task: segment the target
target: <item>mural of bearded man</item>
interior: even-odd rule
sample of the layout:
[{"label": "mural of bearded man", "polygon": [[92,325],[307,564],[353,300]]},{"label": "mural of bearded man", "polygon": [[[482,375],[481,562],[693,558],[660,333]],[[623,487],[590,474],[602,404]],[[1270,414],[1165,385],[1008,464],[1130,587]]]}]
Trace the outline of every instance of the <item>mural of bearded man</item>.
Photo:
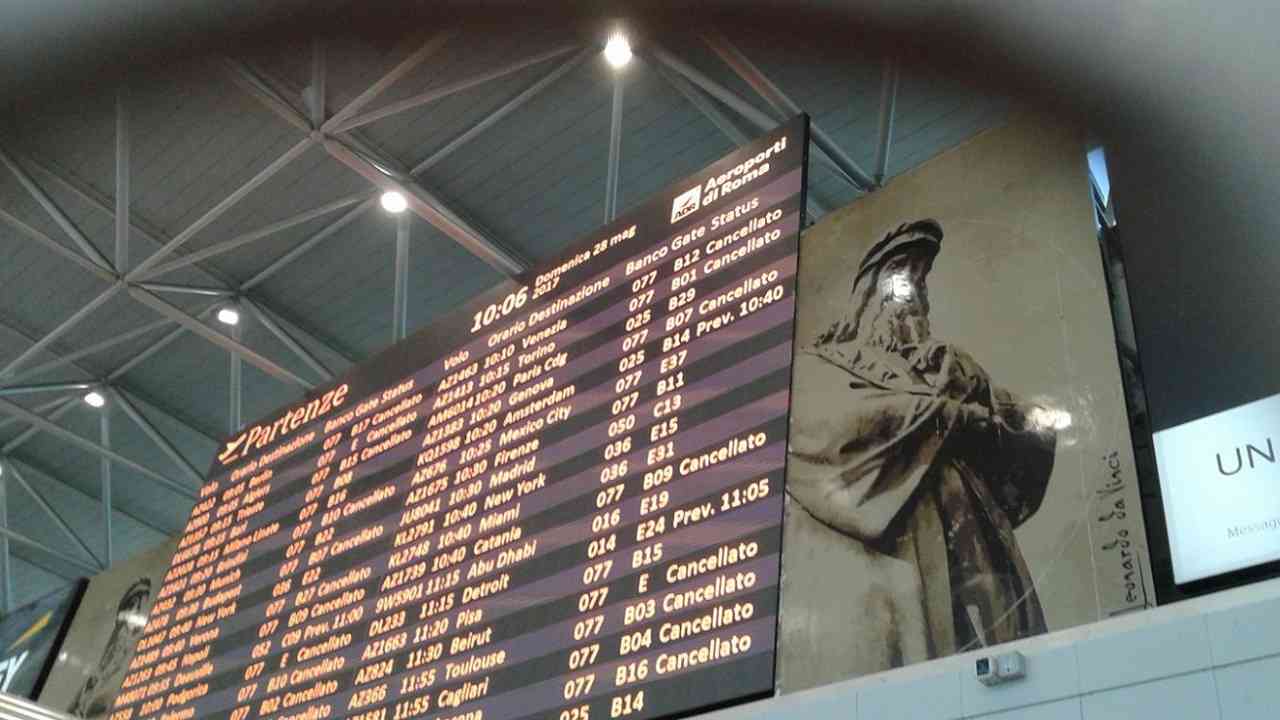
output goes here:
[{"label": "mural of bearded man", "polygon": [[[857,589],[853,596],[805,599],[812,607],[783,609],[828,619],[826,626],[801,629],[818,658],[850,658],[848,667],[830,666],[813,671],[837,679],[1017,639],[1047,630],[1043,610],[1013,531],[1039,510],[1055,460],[1056,434],[1039,409],[995,385],[981,365],[962,349],[932,337],[927,277],[942,246],[943,230],[935,220],[923,220],[899,226],[871,248],[859,264],[844,315],[796,355],[787,488],[792,501],[788,532],[786,582]],[[850,628],[830,628],[828,612],[843,602]],[[837,651],[818,645],[843,644]]]}]

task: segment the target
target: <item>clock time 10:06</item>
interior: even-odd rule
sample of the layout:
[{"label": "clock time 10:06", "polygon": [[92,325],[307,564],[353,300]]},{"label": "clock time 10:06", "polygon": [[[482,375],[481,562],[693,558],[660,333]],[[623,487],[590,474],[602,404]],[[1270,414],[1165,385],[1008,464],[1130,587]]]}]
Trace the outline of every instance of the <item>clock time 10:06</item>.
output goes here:
[{"label": "clock time 10:06", "polygon": [[472,327],[470,332],[474,333],[507,316],[525,305],[529,298],[529,290],[528,286],[523,286],[518,290],[508,295],[499,303],[490,304],[474,314]]}]

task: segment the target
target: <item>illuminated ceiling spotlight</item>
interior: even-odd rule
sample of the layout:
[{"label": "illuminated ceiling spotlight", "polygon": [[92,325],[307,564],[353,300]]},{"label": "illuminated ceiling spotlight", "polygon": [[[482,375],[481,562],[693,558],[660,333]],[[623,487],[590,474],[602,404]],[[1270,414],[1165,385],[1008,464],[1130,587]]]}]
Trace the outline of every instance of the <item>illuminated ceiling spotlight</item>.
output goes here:
[{"label": "illuminated ceiling spotlight", "polygon": [[611,35],[606,44],[603,53],[606,60],[610,66],[619,70],[629,64],[633,56],[631,45],[625,35],[620,32],[616,32]]},{"label": "illuminated ceiling spotlight", "polygon": [[387,191],[382,194],[380,198],[380,203],[383,209],[392,214],[398,214],[407,209],[408,205],[407,200],[403,194],[397,191]]},{"label": "illuminated ceiling spotlight", "polygon": [[96,390],[92,390],[83,397],[85,403],[94,408],[102,408],[105,404],[106,400],[103,394]]},{"label": "illuminated ceiling spotlight", "polygon": [[238,324],[240,320],[240,315],[238,309],[232,305],[227,305],[218,310],[216,317],[218,321],[229,326],[234,326]]}]

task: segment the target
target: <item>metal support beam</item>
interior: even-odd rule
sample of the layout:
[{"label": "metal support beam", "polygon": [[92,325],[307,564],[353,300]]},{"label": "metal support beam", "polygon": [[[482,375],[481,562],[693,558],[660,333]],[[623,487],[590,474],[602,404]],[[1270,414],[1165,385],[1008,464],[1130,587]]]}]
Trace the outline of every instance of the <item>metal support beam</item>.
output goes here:
[{"label": "metal support beam", "polygon": [[[85,502],[96,505],[101,499],[69,483],[28,458],[11,455],[7,457],[11,466],[18,466],[27,478],[44,483],[49,483],[58,485],[68,492],[82,497]],[[136,516],[118,507],[114,510],[118,516],[122,516],[142,527],[164,536],[173,536],[182,532],[182,527],[160,527],[152,523],[154,518]]]},{"label": "metal support beam", "polygon": [[155,480],[178,493],[194,500],[197,494],[190,488],[173,480],[166,475],[98,444],[58,425],[10,401],[0,398],[0,411],[25,421],[42,431],[47,432],[89,452],[105,457]]},{"label": "metal support beam", "polygon": [[35,377],[59,368],[74,364],[79,360],[146,335],[156,330],[172,324],[171,320],[161,319],[115,336],[107,340],[80,349],[72,353],[60,356],[47,362],[26,369],[13,375],[9,380],[14,383],[31,377]]},{"label": "metal support beam", "polygon": [[779,124],[780,120],[760,110],[751,103],[661,47],[654,47],[651,51],[653,57],[660,62],[686,78],[707,93],[752,123],[760,131],[769,131]]},{"label": "metal support beam", "polygon": [[594,48],[587,47],[581,50],[507,101],[484,118],[473,124],[465,131],[413,167],[409,173],[418,176],[444,159],[545,90],[596,52]]},{"label": "metal support beam", "polygon": [[131,198],[130,173],[130,141],[128,117],[126,102],[126,87],[122,85],[117,91],[116,100],[115,191],[115,269],[120,275],[128,274],[130,229],[129,216]]},{"label": "metal support beam", "polygon": [[[37,406],[34,410],[39,414],[44,415],[68,403],[69,398],[60,398]],[[0,418],[0,429],[21,422],[15,418],[9,417]]]},{"label": "metal support beam", "polygon": [[157,251],[143,261],[126,276],[130,281],[144,277],[147,271],[184,244],[254,190],[307,150],[313,141],[308,137],[300,141],[211,208]]},{"label": "metal support beam", "polygon": [[[7,535],[0,535],[0,611],[7,616],[13,606],[9,539]],[[0,459],[0,529],[8,530],[8,515],[7,486],[10,473],[4,462]]]},{"label": "metal support beam", "polygon": [[75,557],[58,550],[49,547],[27,536],[7,528],[0,527],[0,534],[12,541],[49,555],[77,568],[88,575],[96,575],[101,569]]},{"label": "metal support beam", "polygon": [[331,131],[335,134],[351,130],[368,124],[439,100],[449,96],[509,75],[529,67],[560,56],[577,49],[578,45],[567,45],[527,57],[497,69],[476,74],[468,78],[441,86],[353,117],[334,126]]},{"label": "metal support beam", "polygon": [[311,71],[311,102],[310,111],[311,127],[318,129],[323,125],[326,113],[327,95],[327,79],[325,46],[319,38],[314,38],[312,44]]},{"label": "metal support beam", "polygon": [[[110,218],[114,218],[113,199],[103,195],[90,186],[76,180],[65,171],[31,157],[18,155],[24,162]],[[170,237],[155,224],[135,212],[130,214],[131,235],[134,240],[140,238],[158,247],[169,241]],[[350,363],[355,364],[350,354],[336,347],[333,342],[321,339],[288,318],[288,314],[263,302],[276,316],[288,321],[297,333],[303,334],[311,343],[321,346]],[[115,275],[99,268],[75,253],[52,240],[47,240],[69,255],[68,259],[82,264],[92,271],[100,272],[107,280],[115,282]],[[214,268],[197,264],[196,269],[211,280],[229,288],[235,288],[235,282]],[[0,210],[0,219],[4,219],[4,213]],[[241,291],[249,289],[242,285]]]},{"label": "metal support beam", "polygon": [[486,237],[478,230],[446,208],[440,200],[408,176],[399,176],[394,163],[382,158],[369,158],[341,142],[326,138],[323,142],[324,146],[334,158],[356,171],[383,190],[400,192],[405,196],[413,212],[432,224],[489,265],[508,275],[518,275],[528,268],[528,263],[511,250]]},{"label": "metal support beam", "polygon": [[618,186],[619,182],[623,108],[624,110],[624,75],[619,71],[614,74],[612,98],[609,151],[607,171],[604,219],[605,223],[612,222],[617,214]]},{"label": "metal support beam", "polygon": [[194,466],[142,413],[129,397],[122,391],[117,388],[107,388],[114,405],[119,407],[125,414],[151,441],[198,485],[202,485],[206,479]]},{"label": "metal support beam", "polygon": [[429,38],[416,50],[390,70],[354,99],[336,113],[321,126],[324,133],[332,133],[344,121],[353,115],[438,50],[455,34],[451,31],[442,31],[436,33]]},{"label": "metal support beam", "polygon": [[26,480],[11,461],[7,468],[9,476],[20,485],[53,522],[90,560],[101,568],[105,569],[103,563],[78,534],[74,530],[66,519],[56,511],[48,499]]},{"label": "metal support beam", "polygon": [[[730,67],[779,113],[785,116],[801,114],[802,109],[792,100],[722,34],[714,33],[705,37],[708,44]],[[814,144],[833,161],[842,174],[863,190],[870,190],[876,187],[875,180],[855,162],[815,121],[811,121],[810,128]]]},{"label": "metal support beam", "polygon": [[[101,486],[101,498],[104,527],[104,565],[109,568],[113,562],[112,481],[112,469],[110,459],[104,456],[100,460]],[[100,444],[109,451],[111,447],[110,414],[111,407],[107,406],[99,409],[100,425]]]},{"label": "metal support beam", "polygon": [[878,127],[879,135],[875,180],[877,185],[882,185],[886,178],[892,140],[899,80],[899,70],[897,62],[892,59],[887,59],[884,66]]},{"label": "metal support beam", "polygon": [[320,243],[345,227],[374,206],[377,202],[377,198],[371,196],[325,227],[315,233],[260,271],[252,277],[241,284],[241,289],[247,291],[260,284],[308,252]]},{"label": "metal support beam", "polygon": [[[46,409],[37,408],[37,412],[43,417],[51,422],[55,422],[74,408],[79,399],[73,396],[61,399],[51,406],[40,406]],[[0,454],[10,455],[40,432],[40,428],[36,426],[31,426],[0,447]]]},{"label": "metal support beam", "polygon": [[261,324],[305,363],[327,381],[332,380],[334,376],[333,372],[300,343],[289,333],[262,307],[257,303],[247,298],[241,298],[241,305],[248,308],[259,322]]},{"label": "metal support beam", "polygon": [[134,299],[179,324],[208,341],[230,352],[235,352],[245,360],[261,369],[267,374],[308,389],[316,386],[312,383],[272,360],[240,342],[217,331],[176,306],[171,305],[155,293],[138,286],[133,286],[128,289]]},{"label": "metal support beam", "polygon": [[99,307],[111,299],[123,287],[123,283],[117,282],[63,321],[34,343],[2,369],[0,369],[0,378],[4,378],[13,374],[26,362],[37,355]]},{"label": "metal support beam", "polygon": [[180,324],[197,335],[230,352],[239,354],[244,360],[258,367],[274,377],[297,384],[308,390],[315,385],[231,337],[220,332],[149,291],[137,286],[131,286],[128,291],[135,299]]},{"label": "metal support beam", "polygon": [[113,283],[117,279],[113,272],[96,264],[3,209],[0,209],[0,219],[9,224],[22,233],[42,244],[48,249],[79,266],[83,269]]},{"label": "metal support beam", "polygon": [[407,291],[410,231],[410,217],[403,213],[396,217],[396,245],[393,306],[392,315],[392,343],[398,342],[406,337],[407,325]]},{"label": "metal support beam", "polygon": [[[656,71],[738,147],[745,144],[751,139],[719,107],[683,76],[675,72],[661,62],[652,65]],[[808,220],[815,221],[827,212],[825,206],[813,197],[813,192],[808,192],[807,197]]]},{"label": "metal support beam", "polygon": [[[326,135],[327,129],[311,132],[311,137],[320,141],[331,156],[355,170],[383,191],[394,190],[406,196],[415,212],[477,256],[505,274],[514,275],[522,273],[529,264],[515,252],[486,237],[477,229],[445,205],[439,198],[412,179],[411,174],[403,170],[398,162],[378,156],[374,150],[352,135],[340,140]],[[262,280],[264,275],[276,272],[315,244],[308,239],[305,249],[290,253],[242,285],[242,289],[248,289]],[[338,222],[349,221],[364,211],[363,204]],[[340,115],[336,115],[325,124],[326,128]]]},{"label": "metal support beam", "polygon": [[260,77],[244,63],[230,58],[222,58],[222,66],[231,81],[256,98],[289,124],[305,132],[310,132],[312,128],[306,118],[299,113],[283,98]]},{"label": "metal support beam", "polygon": [[147,278],[154,278],[181,268],[196,264],[210,258],[230,252],[250,243],[267,237],[338,210],[352,206],[366,200],[371,196],[367,191],[346,196],[242,234],[234,238],[209,246],[153,268],[145,274]]},{"label": "metal support beam", "polygon": [[22,385],[16,385],[0,387],[0,397],[5,397],[48,392],[66,392],[78,390],[88,390],[94,387],[95,383],[87,382],[57,382]]},{"label": "metal support beam", "polygon": [[228,297],[236,294],[233,290],[222,288],[193,286],[165,283],[142,282],[135,285],[151,291],[217,297]]},{"label": "metal support beam", "polygon": [[[242,417],[243,383],[243,368],[240,354],[233,350],[229,354],[229,392],[230,396],[229,411],[229,434],[234,435],[243,426]],[[237,325],[232,328],[231,333],[234,340],[240,342],[241,328]]]},{"label": "metal support beam", "polygon": [[0,162],[10,170],[27,191],[93,263],[108,271],[112,270],[111,264],[106,258],[71,221],[29,174],[14,158],[4,146],[0,145]]}]

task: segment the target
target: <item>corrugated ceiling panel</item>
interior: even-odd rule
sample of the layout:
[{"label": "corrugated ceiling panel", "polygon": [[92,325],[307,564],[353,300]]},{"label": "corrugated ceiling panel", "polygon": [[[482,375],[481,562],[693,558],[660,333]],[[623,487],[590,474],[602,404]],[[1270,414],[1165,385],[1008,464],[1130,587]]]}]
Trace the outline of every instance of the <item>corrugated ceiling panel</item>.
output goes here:
[{"label": "corrugated ceiling panel", "polygon": [[349,35],[330,39],[326,44],[327,90],[329,97],[328,105],[331,113],[338,111],[417,48],[429,34],[423,33],[415,39],[403,38],[397,40]]},{"label": "corrugated ceiling panel", "polygon": [[637,65],[629,76],[624,91],[624,106],[619,189],[619,206],[623,211],[641,202],[668,184],[697,170],[730,151],[733,146],[732,141],[671,86],[666,80],[646,65]]},{"label": "corrugated ceiling panel", "polygon": [[184,107],[174,116],[174,126],[158,130],[152,141],[169,147],[154,160],[138,166],[133,175],[135,209],[173,234],[177,234],[279,157],[300,139],[298,132],[272,114],[263,111],[260,105],[219,73],[210,73],[202,77],[218,97],[211,105],[199,104],[195,107]]},{"label": "corrugated ceiling panel", "polygon": [[[70,249],[75,248],[71,241],[40,206],[7,168],[0,167],[0,208],[54,240]],[[31,246],[40,248],[39,252],[52,258],[58,257],[55,253],[6,221],[0,221],[0,242],[4,243],[6,248]],[[0,276],[8,276],[9,268],[0,268]],[[37,181],[42,181],[43,177],[36,177]],[[48,184],[41,182],[42,187]]]},{"label": "corrugated ceiling panel", "polygon": [[[422,328],[503,280],[503,276],[456,244],[434,232],[423,239],[421,234],[411,247],[407,310],[407,323],[410,333]],[[451,272],[445,273],[443,268],[450,268]]]},{"label": "corrugated ceiling panel", "polygon": [[188,332],[181,336],[162,351],[148,358],[123,376],[125,382],[150,396],[164,399],[166,405],[184,416],[200,418],[202,428],[222,429],[228,427],[229,397],[229,361],[226,352],[206,340]]},{"label": "corrugated ceiling panel", "polygon": [[10,568],[13,593],[13,606],[16,608],[39,599],[52,591],[65,586],[70,580],[45,570],[36,562],[28,561],[19,555],[14,557]]},{"label": "corrugated ceiling panel", "polygon": [[[514,73],[408,111],[379,120],[360,129],[371,139],[402,161],[411,166],[425,158],[498,108],[565,60],[566,55],[522,69]],[[540,36],[516,39],[511,48],[495,42],[469,46],[465,39],[457,39],[446,47],[445,57],[434,57],[393,87],[366,110],[382,106],[401,98],[478,74],[563,44],[566,38],[553,39]]]},{"label": "corrugated ceiling panel", "polygon": [[[66,484],[53,480],[41,473],[22,466],[22,475],[77,532],[81,539],[93,550],[100,551],[104,544],[103,511],[99,495],[88,495]],[[9,500],[11,528],[69,555],[86,560],[82,550],[60,530],[24,488],[15,483],[10,485]],[[113,500],[112,533],[114,557],[117,561],[164,539],[163,533],[142,522],[127,509],[127,499],[122,498],[119,491],[128,489],[127,478],[121,477],[119,482],[113,472]],[[149,522],[156,522],[153,516]]]},{"label": "corrugated ceiling panel", "polygon": [[[80,92],[61,92],[56,95],[36,98],[23,105],[11,116],[16,136],[21,143],[21,150],[42,159],[52,160],[67,168],[76,169],[83,165],[97,166],[102,156],[112,157],[115,128],[112,100],[98,89],[82,88]],[[113,171],[84,177],[101,189],[113,187]]]},{"label": "corrugated ceiling panel", "polygon": [[592,58],[530,101],[520,112],[510,115],[444,162],[427,177],[456,203],[470,209],[502,238],[533,257],[548,257],[573,238],[601,223],[603,207],[603,189],[607,166],[611,98],[610,77],[602,59]]},{"label": "corrugated ceiling panel", "polygon": [[232,252],[212,258],[208,262],[239,282],[244,282],[298,245],[304,242],[316,233],[328,227],[353,208],[345,208],[314,219],[255,241]]},{"label": "corrugated ceiling panel", "polygon": [[[350,195],[371,190],[370,182],[331,158],[320,146],[312,146],[300,157],[291,162],[203,230],[184,247],[190,251],[195,251],[236,237]],[[213,264],[220,267],[225,258],[214,258]],[[297,133],[293,140],[302,140],[302,135]],[[259,111],[265,115],[269,112],[265,107]],[[247,254],[253,256],[251,249]]]},{"label": "corrugated ceiling panel", "polygon": [[[259,419],[285,405],[295,402],[303,397],[304,389],[295,384],[286,382],[265,373],[252,364],[244,363],[242,378],[243,382],[242,419],[247,424]],[[273,335],[250,316],[242,316],[242,340],[246,345],[293,372],[317,385],[325,382]]]},{"label": "corrugated ceiling panel", "polygon": [[[118,464],[113,464],[112,479],[113,507],[164,533],[181,527],[189,510],[191,501],[149,478]],[[27,463],[49,478],[54,478],[95,500],[101,497],[100,456],[70,444],[65,440],[42,432],[29,442],[15,455],[19,462]],[[113,448],[124,455],[163,472],[173,465],[149,455],[143,445],[145,438],[130,439],[127,417],[119,412],[112,412],[112,439],[119,435],[119,447],[113,441]],[[59,425],[83,437],[98,443],[99,411],[83,406],[65,417]]]},{"label": "corrugated ceiling panel", "polygon": [[[261,288],[263,297],[274,305],[289,308],[300,317],[308,319],[319,330],[338,339],[364,356],[376,348],[362,345],[359,339],[364,333],[349,333],[351,322],[345,316],[356,306],[382,302],[375,297],[381,293],[370,277],[393,263],[395,229],[393,220],[383,212],[377,211],[364,215],[288,267],[285,271],[269,279]],[[386,296],[388,303],[392,293],[387,285]]]}]

